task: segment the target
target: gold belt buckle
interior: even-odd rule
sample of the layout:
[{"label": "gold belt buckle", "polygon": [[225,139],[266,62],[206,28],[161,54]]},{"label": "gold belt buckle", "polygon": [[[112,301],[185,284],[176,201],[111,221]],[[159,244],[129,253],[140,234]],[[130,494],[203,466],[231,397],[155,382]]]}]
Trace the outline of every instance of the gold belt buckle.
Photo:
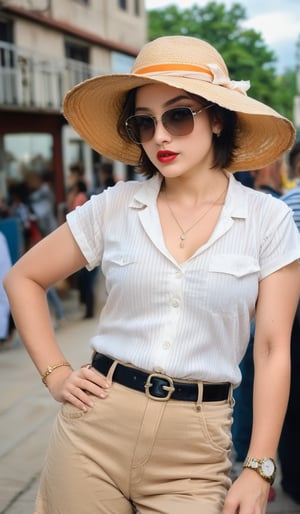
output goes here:
[{"label": "gold belt buckle", "polygon": [[[174,383],[172,378],[166,375],[157,373],[154,373],[149,375],[145,384],[145,393],[147,397],[157,401],[168,401],[175,390]],[[153,385],[151,381],[152,379],[153,378],[159,378],[167,381],[169,385],[163,385],[162,388],[163,390],[167,391],[167,393],[165,397],[158,397],[151,394],[150,389]]]}]

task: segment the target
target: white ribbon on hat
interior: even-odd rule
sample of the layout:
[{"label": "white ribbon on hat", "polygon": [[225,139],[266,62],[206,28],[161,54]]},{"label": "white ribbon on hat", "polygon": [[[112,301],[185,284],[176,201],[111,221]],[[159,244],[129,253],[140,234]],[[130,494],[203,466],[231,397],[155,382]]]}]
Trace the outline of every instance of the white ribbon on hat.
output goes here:
[{"label": "white ribbon on hat", "polygon": [[248,80],[241,80],[239,81],[231,80],[227,77],[226,76],[221,68],[216,64],[208,64],[208,67],[211,71],[213,75],[213,79],[212,83],[217,85],[221,85],[229,88],[230,89],[237,90],[243,94],[247,93],[246,92],[250,87],[250,81]]}]

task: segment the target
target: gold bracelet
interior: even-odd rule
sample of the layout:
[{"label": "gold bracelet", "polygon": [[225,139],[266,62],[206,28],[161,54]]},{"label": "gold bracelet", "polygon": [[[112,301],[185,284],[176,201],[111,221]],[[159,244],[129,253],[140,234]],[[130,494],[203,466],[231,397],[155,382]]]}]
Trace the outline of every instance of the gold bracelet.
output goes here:
[{"label": "gold bracelet", "polygon": [[44,385],[47,387],[46,378],[56,369],[60,367],[65,366],[70,367],[72,370],[72,367],[67,361],[52,365],[50,365],[48,366],[45,372],[41,375],[41,379]]}]

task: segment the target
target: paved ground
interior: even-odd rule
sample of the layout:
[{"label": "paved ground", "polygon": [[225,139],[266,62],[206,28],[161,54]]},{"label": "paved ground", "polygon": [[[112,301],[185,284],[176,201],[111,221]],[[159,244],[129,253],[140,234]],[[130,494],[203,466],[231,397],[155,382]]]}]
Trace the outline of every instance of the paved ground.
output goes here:
[{"label": "paved ground", "polygon": [[[45,447],[54,416],[59,406],[50,396],[47,390],[43,385],[23,346],[20,344],[14,348],[0,352],[0,384],[1,389],[0,410],[0,514],[34,514],[34,501],[39,475],[42,465]],[[67,324],[57,331],[57,336],[67,358],[76,366],[88,361],[90,353],[87,342],[95,330],[96,320],[80,320],[77,308],[76,296],[71,294],[64,303],[68,320]],[[284,495],[277,480],[275,486],[277,495],[275,501],[268,505],[268,514],[300,514],[300,507]]]}]

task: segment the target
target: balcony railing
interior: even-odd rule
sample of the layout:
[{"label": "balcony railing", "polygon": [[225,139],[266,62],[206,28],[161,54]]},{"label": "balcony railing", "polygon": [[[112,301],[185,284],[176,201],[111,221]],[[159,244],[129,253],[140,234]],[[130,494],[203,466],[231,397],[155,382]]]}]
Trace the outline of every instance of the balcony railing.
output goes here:
[{"label": "balcony railing", "polygon": [[22,48],[15,45],[0,41],[0,107],[7,106],[6,107],[37,110],[47,110],[60,111],[65,93],[75,85],[81,81],[96,75],[101,75],[103,71],[98,70],[85,63],[69,59],[63,59],[59,62],[56,60],[47,56],[34,53],[31,50]]}]

